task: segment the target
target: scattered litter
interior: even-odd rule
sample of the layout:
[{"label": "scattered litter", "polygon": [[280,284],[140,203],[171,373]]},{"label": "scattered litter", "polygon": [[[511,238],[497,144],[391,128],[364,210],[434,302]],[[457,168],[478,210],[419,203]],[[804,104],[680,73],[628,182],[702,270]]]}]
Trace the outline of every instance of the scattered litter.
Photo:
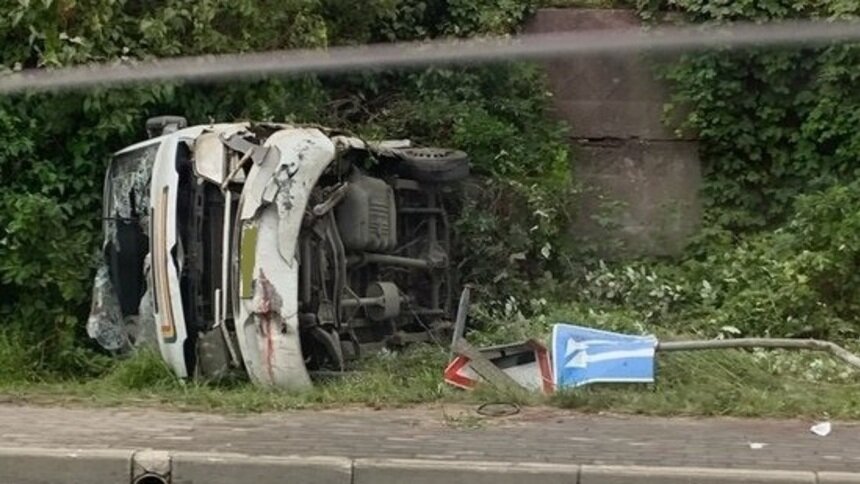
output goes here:
[{"label": "scattered litter", "polygon": [[551,394],[554,389],[549,353],[546,346],[535,340],[466,351],[458,350],[456,346],[465,345],[465,341],[461,338],[455,346],[456,357],[449,363],[444,372],[444,378],[447,383],[463,389],[472,389],[482,380],[498,387],[504,387],[512,385],[531,391],[541,391],[546,394]]},{"label": "scattered litter", "polygon": [[634,336],[567,324],[557,324],[553,327],[552,346],[553,370],[556,388],[575,387],[595,382],[623,382],[650,383],[654,381],[654,364],[657,341],[654,336]]},{"label": "scattered litter", "polygon": [[518,414],[521,410],[520,406],[514,403],[485,403],[476,408],[476,412],[481,415],[491,417],[503,417],[512,416]]},{"label": "scattered litter", "polygon": [[757,450],[763,449],[763,448],[769,444],[766,443],[754,442],[750,442],[749,445],[750,449]]},{"label": "scattered litter", "polygon": [[832,426],[830,422],[821,422],[814,425],[810,428],[810,431],[815,434],[822,437],[826,436],[830,434],[832,429]]}]

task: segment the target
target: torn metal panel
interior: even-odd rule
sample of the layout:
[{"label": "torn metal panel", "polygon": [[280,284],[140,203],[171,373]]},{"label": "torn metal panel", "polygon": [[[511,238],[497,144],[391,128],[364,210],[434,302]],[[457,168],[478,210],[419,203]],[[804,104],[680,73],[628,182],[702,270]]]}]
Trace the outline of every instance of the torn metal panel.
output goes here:
[{"label": "torn metal panel", "polygon": [[157,327],[156,336],[162,357],[180,378],[187,378],[189,374],[189,364],[193,364],[193,360],[186,360],[185,342],[189,335],[185,316],[180,283],[180,273],[184,265],[184,249],[179,239],[178,228],[178,208],[179,178],[177,170],[177,160],[180,144],[191,145],[205,132],[229,133],[239,130],[244,124],[219,124],[186,128],[158,138],[160,144],[153,167],[150,191],[150,208],[152,216],[150,231],[151,237],[150,243],[155,326]]},{"label": "torn metal panel", "polygon": [[[254,217],[257,212],[263,205],[267,204],[265,194],[273,182],[274,174],[279,165],[278,161],[280,155],[276,150],[272,149],[267,151],[267,157],[262,163],[253,165],[247,177],[243,187],[241,210],[239,216],[242,220],[248,220]],[[273,199],[275,197],[270,193]]]},{"label": "torn metal panel", "polygon": [[408,148],[412,147],[412,142],[408,139],[372,141],[368,142],[356,137],[341,135],[331,137],[332,141],[335,145],[337,152],[340,153],[351,149],[368,151],[372,153],[388,156],[393,156],[394,150]]},{"label": "torn metal panel", "polygon": [[277,147],[282,156],[279,166],[275,173],[275,180],[279,187],[276,203],[280,219],[279,232],[279,250],[282,257],[291,265],[296,257],[296,248],[303,218],[311,193],[319,178],[332,162],[335,155],[335,147],[332,141],[320,131],[316,129],[291,129],[275,133],[266,142]]},{"label": "torn metal panel", "polygon": [[219,137],[222,143],[234,151],[241,153],[250,157],[254,163],[258,165],[263,163],[269,155],[270,148],[267,146],[261,146],[247,140],[242,132],[234,133],[228,133],[222,132]]},{"label": "torn metal panel", "polygon": [[210,132],[212,133],[204,133],[194,141],[194,145],[193,166],[196,174],[201,177],[219,185],[224,182],[227,161],[228,159],[228,152],[221,140],[218,133]]},{"label": "torn metal panel", "polygon": [[[217,125],[207,130],[194,140],[193,145],[194,172],[200,177],[219,185],[224,184],[227,173],[232,173],[236,167],[241,153],[230,149],[224,144],[223,139],[231,139],[235,136],[247,135],[247,123],[229,125]],[[233,175],[234,181],[241,182],[243,173],[238,173]]]},{"label": "torn metal panel", "polygon": [[[246,371],[253,381],[263,385],[291,389],[302,389],[310,387],[310,379],[306,369],[299,336],[298,309],[298,271],[296,265],[290,266],[278,253],[277,245],[279,217],[275,205],[270,205],[261,209],[261,213],[252,221],[244,222],[243,234],[249,234],[249,225],[255,228],[250,233],[256,233],[252,266],[250,272],[253,276],[251,299],[240,299],[236,324],[236,334]],[[250,264],[244,255],[241,269],[244,273]]]},{"label": "torn metal panel", "polygon": [[[237,337],[247,372],[254,381],[267,385],[296,389],[310,386],[310,380],[304,363],[299,336],[298,305],[298,267],[295,251],[304,214],[311,191],[319,177],[334,158],[334,145],[317,129],[286,129],[274,133],[267,139],[266,145],[274,148],[268,152],[282,154],[278,161],[270,157],[252,168],[241,197],[242,236],[240,244],[239,276],[241,296],[237,321]],[[266,194],[273,179],[277,188],[273,203],[267,203]]]},{"label": "torn metal panel", "polygon": [[366,150],[367,146],[365,142],[358,138],[349,136],[340,135],[329,138],[333,142],[338,153],[352,149]]}]

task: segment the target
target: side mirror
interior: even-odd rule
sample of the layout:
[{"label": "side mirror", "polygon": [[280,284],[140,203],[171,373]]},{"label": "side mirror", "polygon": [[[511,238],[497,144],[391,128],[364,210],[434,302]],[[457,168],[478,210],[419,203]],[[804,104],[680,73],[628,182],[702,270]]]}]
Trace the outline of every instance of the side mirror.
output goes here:
[{"label": "side mirror", "polygon": [[151,138],[171,133],[184,128],[188,125],[186,118],[179,116],[166,115],[149,118],[146,122],[146,129],[149,137]]}]

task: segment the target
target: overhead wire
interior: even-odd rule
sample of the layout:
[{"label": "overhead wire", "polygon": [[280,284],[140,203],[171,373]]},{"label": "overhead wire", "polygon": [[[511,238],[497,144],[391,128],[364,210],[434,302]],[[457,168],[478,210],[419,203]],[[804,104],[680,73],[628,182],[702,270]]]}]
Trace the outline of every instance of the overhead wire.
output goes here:
[{"label": "overhead wire", "polygon": [[806,20],[802,21],[758,24],[746,23],[697,26],[668,26],[639,29],[610,29],[465,39],[453,39],[340,47],[168,58],[164,59],[100,63],[54,69],[29,69],[0,76],[0,94],[169,81],[213,81],[274,75],[319,74],[345,72],[366,69],[402,68],[432,65],[456,65],[504,61],[516,59],[544,59],[587,54],[688,51],[712,48],[731,48],[799,45],[809,47],[840,41],[860,40],[860,22]]}]

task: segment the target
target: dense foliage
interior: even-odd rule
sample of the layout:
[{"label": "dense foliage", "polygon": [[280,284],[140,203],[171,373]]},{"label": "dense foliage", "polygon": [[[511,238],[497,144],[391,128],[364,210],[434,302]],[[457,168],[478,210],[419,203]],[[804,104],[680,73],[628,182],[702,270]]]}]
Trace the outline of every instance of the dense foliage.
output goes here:
[{"label": "dense foliage", "polygon": [[[672,86],[676,104],[690,110],[686,125],[699,133],[706,170],[705,199],[710,208],[708,221],[736,230],[757,229],[783,221],[790,211],[792,199],[799,194],[812,192],[857,175],[860,134],[856,128],[860,118],[860,90],[856,87],[860,74],[860,46],[853,44],[837,44],[818,48],[791,46],[780,49],[750,49],[687,55],[664,73]],[[677,9],[692,22],[771,21],[810,18],[837,20],[856,19],[860,16],[860,3],[853,0],[777,0],[764,2],[692,0],[651,1],[647,8]]]},{"label": "dense foliage", "polygon": [[[435,69],[319,77],[309,76],[215,84],[167,84],[74,93],[34,94],[0,98],[0,336],[0,365],[32,378],[48,373],[79,374],[100,369],[81,333],[98,242],[102,175],[111,151],[143,138],[146,117],[178,112],[194,123],[228,119],[290,120],[343,126],[366,136],[409,137],[421,143],[455,146],[470,151],[478,178],[469,185],[456,211],[463,280],[481,284],[473,316],[506,323],[470,336],[478,342],[535,335],[558,317],[626,331],[655,331],[662,334],[853,337],[860,331],[857,303],[860,256],[860,162],[860,51],[856,45],[817,48],[711,52],[685,56],[664,72],[690,127],[699,133],[705,169],[706,220],[702,232],[680,259],[609,262],[564,246],[566,192],[570,185],[564,128],[544,115],[548,96],[539,68],[520,64],[469,69]],[[533,0],[202,0],[95,1],[91,0],[0,1],[7,15],[0,19],[0,66],[5,70],[184,55],[511,32],[535,7]],[[643,15],[672,9],[693,22],[780,19],[801,17],[846,18],[860,15],[856,0],[638,0]]]},{"label": "dense foliage", "polygon": [[672,263],[649,261],[621,264],[595,263],[582,269],[575,283],[583,300],[590,302],[593,309],[613,311],[623,307],[623,313],[633,312],[640,323],[638,330],[710,336],[779,336],[845,339],[856,338],[860,331],[859,307],[860,287],[857,268],[860,261],[860,181],[837,184],[821,192],[799,197],[794,205],[794,213],[786,224],[775,230],[748,235],[739,239],[725,230],[714,229],[706,233],[683,260]]},{"label": "dense foliage", "polygon": [[[470,151],[476,171],[482,174],[469,189],[471,197],[459,207],[458,236],[470,243],[463,259],[464,276],[473,282],[495,277],[513,254],[524,254],[511,273],[537,271],[555,254],[567,180],[568,155],[561,127],[543,115],[547,99],[540,70],[527,65],[506,65],[467,70],[436,70],[259,80],[217,84],[166,84],[70,93],[32,94],[0,98],[0,293],[0,365],[79,375],[93,364],[81,330],[88,308],[91,277],[99,242],[102,174],[112,151],[144,138],[144,119],[159,114],[183,114],[193,123],[239,119],[286,120],[336,125],[370,136],[408,137],[422,143],[440,143]],[[2,0],[4,15],[0,20],[0,63],[4,70],[72,65],[95,61],[124,61],[153,57],[243,51],[509,32],[534,8],[530,0],[367,0],[155,0],[133,1],[54,0],[34,1]]]},{"label": "dense foliage", "polygon": [[[845,44],[815,48],[794,46],[782,49],[726,50],[689,54],[662,70],[673,90],[675,104],[687,113],[685,126],[698,132],[705,171],[704,190],[706,213],[703,230],[679,261],[643,260],[632,263],[585,262],[572,284],[576,300],[594,310],[619,314],[620,320],[632,317],[640,322],[639,330],[666,333],[693,333],[704,336],[773,336],[855,338],[860,332],[860,313],[857,306],[860,232],[857,225],[860,212],[860,132],[857,128],[860,118],[860,46]],[[795,19],[799,18],[858,19],[860,4],[853,0],[775,0],[762,2],[695,0],[639,1],[647,17],[655,18],[654,11],[676,10],[691,22]]]}]

